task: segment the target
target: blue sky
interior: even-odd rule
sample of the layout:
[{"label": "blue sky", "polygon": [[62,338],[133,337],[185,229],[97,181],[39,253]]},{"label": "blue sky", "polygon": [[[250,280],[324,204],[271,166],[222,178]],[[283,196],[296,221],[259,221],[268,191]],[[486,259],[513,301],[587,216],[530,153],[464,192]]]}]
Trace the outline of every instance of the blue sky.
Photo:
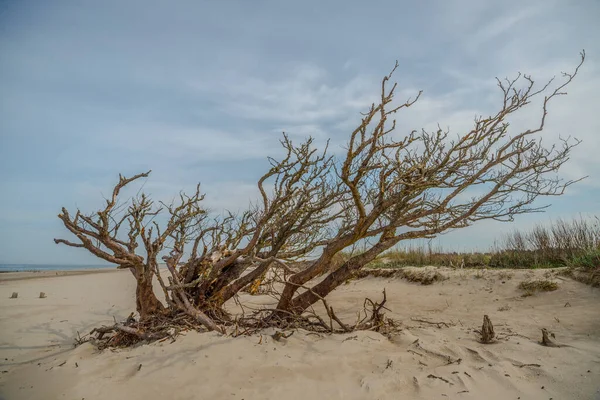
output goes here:
[{"label": "blue sky", "polygon": [[[278,155],[281,130],[298,139],[312,134],[321,145],[329,137],[337,150],[377,93],[380,79],[398,59],[400,66],[395,77],[404,96],[424,90],[422,101],[399,117],[399,132],[442,124],[457,133],[469,126],[475,114],[491,113],[498,95],[494,79],[525,71],[542,80],[576,66],[580,49],[587,50],[587,61],[569,93],[551,106],[547,129],[548,140],[571,135],[584,141],[562,173],[567,179],[590,175],[563,197],[543,200],[553,205],[547,213],[522,217],[512,224],[486,222],[441,237],[433,243],[455,250],[487,249],[500,233],[561,217],[600,213],[600,121],[596,113],[600,103],[600,25],[600,4],[597,0],[565,1],[439,1],[417,2],[389,1],[140,1],[136,0],[72,1],[0,1],[0,229],[0,263],[96,263],[83,251],[53,244],[53,237],[69,237],[56,216],[62,206],[90,211],[98,208],[120,172],[126,175],[153,169],[143,188],[156,198],[166,200],[201,181],[208,206],[215,210],[243,208],[256,195],[255,182],[267,166],[266,155]],[[534,109],[518,118],[524,123],[537,115]]]}]

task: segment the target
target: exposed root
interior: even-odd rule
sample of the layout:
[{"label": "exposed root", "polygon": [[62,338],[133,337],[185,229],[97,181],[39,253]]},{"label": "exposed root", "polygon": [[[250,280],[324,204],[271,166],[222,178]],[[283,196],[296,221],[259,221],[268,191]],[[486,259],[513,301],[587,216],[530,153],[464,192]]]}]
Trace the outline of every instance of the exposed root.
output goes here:
[{"label": "exposed root", "polygon": [[182,332],[192,330],[203,331],[207,330],[196,319],[184,313],[176,315],[158,315],[143,321],[137,321],[131,314],[124,322],[117,322],[110,326],[104,326],[93,329],[89,334],[82,337],[78,332],[78,337],[75,341],[76,346],[87,342],[91,343],[101,350],[107,348],[128,347],[142,343],[150,343],[159,340],[174,339]]},{"label": "exposed root", "polygon": [[254,334],[266,329],[274,327],[281,330],[293,330],[302,329],[310,332],[330,334],[337,333],[346,333],[363,330],[378,332],[388,336],[395,332],[399,331],[399,323],[385,316],[383,310],[388,310],[385,306],[387,299],[384,289],[382,302],[377,302],[367,298],[364,302],[362,311],[358,313],[357,322],[353,325],[345,324],[338,318],[333,309],[323,297],[321,301],[327,313],[328,321],[320,316],[314,309],[310,309],[301,315],[294,314],[285,310],[269,309],[254,310],[250,315],[241,317],[235,320],[232,336],[249,335]]},{"label": "exposed root", "polygon": [[[210,309],[204,313],[223,328],[218,331],[235,337],[260,333],[267,328],[277,328],[276,332],[272,336],[275,341],[291,336],[294,330],[302,329],[312,333],[322,334],[347,333],[361,330],[374,331],[389,336],[399,330],[399,323],[385,316],[383,310],[388,310],[385,306],[387,298],[384,289],[382,302],[365,299],[362,312],[359,313],[356,323],[352,325],[343,323],[337,316],[325,299],[321,299],[327,313],[327,320],[322,317],[312,308],[300,316],[287,311],[274,309],[258,309],[248,313],[246,307],[242,307],[242,316],[233,319],[223,310]],[[174,314],[159,315],[138,322],[131,314],[125,321],[93,329],[88,335],[78,337],[75,341],[75,346],[89,341],[100,349],[116,347],[127,347],[142,343],[147,343],[169,339],[174,340],[181,332],[192,330],[203,332],[207,331],[207,327],[196,318],[188,313],[181,312]]]}]

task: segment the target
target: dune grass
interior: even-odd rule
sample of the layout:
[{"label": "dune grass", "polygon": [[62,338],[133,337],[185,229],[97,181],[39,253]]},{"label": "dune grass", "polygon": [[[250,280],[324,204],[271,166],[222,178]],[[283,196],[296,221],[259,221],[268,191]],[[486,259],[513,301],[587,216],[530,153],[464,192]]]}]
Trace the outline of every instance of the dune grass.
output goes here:
[{"label": "dune grass", "polygon": [[524,281],[519,284],[518,288],[527,292],[538,292],[542,291],[546,292],[558,290],[558,284],[553,281],[541,279],[536,280],[530,280]]},{"label": "dune grass", "polygon": [[541,225],[535,226],[529,231],[515,231],[506,235],[489,252],[448,252],[429,246],[410,246],[394,249],[383,254],[370,264],[369,268],[395,268],[407,266],[442,266],[456,268],[547,268],[564,267],[581,268],[599,275],[600,261],[600,219],[597,217],[589,219],[579,218],[568,221],[560,219],[547,226]]}]

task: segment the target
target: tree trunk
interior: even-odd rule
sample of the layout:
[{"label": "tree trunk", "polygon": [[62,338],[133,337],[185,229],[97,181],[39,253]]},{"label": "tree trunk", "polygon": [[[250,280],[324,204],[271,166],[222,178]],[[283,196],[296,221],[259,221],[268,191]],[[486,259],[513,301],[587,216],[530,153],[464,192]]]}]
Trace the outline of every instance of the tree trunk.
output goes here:
[{"label": "tree trunk", "polygon": [[324,280],[312,287],[311,291],[306,291],[291,300],[287,308],[277,308],[298,314],[300,314],[313,304],[326,296],[332,291],[352,276],[353,272],[360,269],[373,260],[382,252],[388,249],[399,241],[393,238],[378,243],[366,252],[351,258],[335,271],[328,274]]},{"label": "tree trunk", "polygon": [[224,267],[216,278],[213,281],[207,280],[201,285],[195,298],[195,303],[197,306],[208,299],[212,300],[224,288],[234,280],[238,278],[247,268],[249,264],[236,261]]},{"label": "tree trunk", "polygon": [[165,309],[162,303],[157,298],[153,289],[151,277],[148,277],[143,275],[136,277],[137,282],[136,293],[136,306],[142,320],[159,313],[162,313]]},{"label": "tree trunk", "polygon": [[258,266],[252,271],[234,281],[227,286],[220,290],[218,297],[217,295],[218,305],[223,305],[227,301],[233,297],[238,292],[260,276],[265,272],[266,272],[272,263],[270,262],[264,262]]},{"label": "tree trunk", "polygon": [[325,249],[321,257],[314,262],[311,266],[289,277],[288,281],[284,287],[277,306],[277,310],[288,310],[292,301],[294,294],[298,291],[299,285],[303,285],[310,280],[315,278],[324,271],[328,269],[331,262],[336,253],[337,248],[334,250]]}]

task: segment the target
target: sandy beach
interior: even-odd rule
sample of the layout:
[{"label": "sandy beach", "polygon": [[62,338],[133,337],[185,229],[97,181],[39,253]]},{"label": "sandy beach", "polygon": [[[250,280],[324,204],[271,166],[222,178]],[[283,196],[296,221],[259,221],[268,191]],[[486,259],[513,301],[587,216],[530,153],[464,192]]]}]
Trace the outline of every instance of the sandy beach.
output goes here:
[{"label": "sandy beach", "polygon": [[44,278],[61,277],[79,275],[110,273],[115,271],[114,268],[109,269],[107,268],[98,268],[94,269],[69,270],[65,271],[63,270],[31,271],[9,272],[0,273],[0,282],[19,280],[35,279]]},{"label": "sandy beach", "polygon": [[[298,331],[287,339],[273,341],[268,330],[261,335],[234,338],[212,333],[187,332],[172,343],[168,341],[128,349],[97,351],[90,343],[74,348],[73,343],[78,333],[86,334],[94,327],[125,318],[135,308],[134,293],[135,283],[129,272],[113,270],[78,274],[72,272],[49,276],[29,273],[3,274],[0,278],[0,399],[152,399],[159,398],[188,399],[442,399],[600,399],[600,291],[546,270],[485,271],[463,270],[439,270],[449,279],[426,286],[407,282],[398,278],[367,278],[344,285],[331,294],[329,302],[344,320],[353,321],[365,297],[380,298],[383,287],[388,292],[388,315],[401,322],[402,331],[389,339],[373,331],[327,336]],[[522,280],[548,277],[559,284],[558,290],[522,297],[523,291],[517,287]],[[499,339],[496,343],[484,345],[477,340],[484,313],[490,316]],[[552,348],[540,346],[541,328],[547,328],[561,347]],[[266,303],[266,297],[244,295],[244,301],[257,304]],[[19,292],[18,298],[10,299],[11,292]],[[40,300],[38,292],[45,292],[47,297]]]}]

